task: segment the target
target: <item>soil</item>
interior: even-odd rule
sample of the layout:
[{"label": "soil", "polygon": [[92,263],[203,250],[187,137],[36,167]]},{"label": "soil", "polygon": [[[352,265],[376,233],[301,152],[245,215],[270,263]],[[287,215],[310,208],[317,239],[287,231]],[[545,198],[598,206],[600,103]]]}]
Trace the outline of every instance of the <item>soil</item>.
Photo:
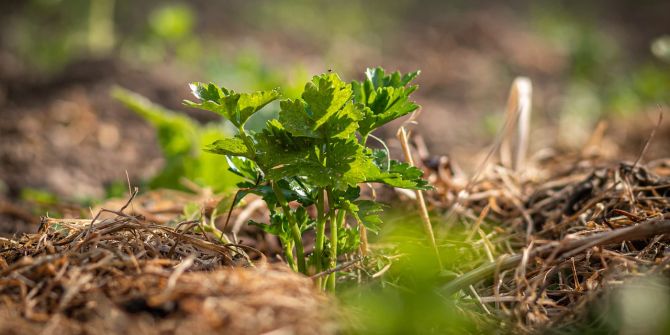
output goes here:
[{"label": "soil", "polygon": [[155,93],[162,90],[158,84],[144,85],[135,80],[145,77],[138,74],[128,73],[126,81],[121,78],[119,66],[111,61],[87,61],[71,65],[62,76],[46,81],[6,82],[4,86],[6,96],[0,114],[4,121],[0,127],[0,158],[2,168],[0,178],[7,185],[9,197],[17,197],[21,188],[29,187],[45,189],[67,198],[103,197],[105,193],[105,186],[114,181],[123,180],[125,169],[135,179],[149,175],[159,167],[160,155],[153,132],[143,121],[111,100],[108,91],[113,84],[138,83],[137,88],[150,87]]}]

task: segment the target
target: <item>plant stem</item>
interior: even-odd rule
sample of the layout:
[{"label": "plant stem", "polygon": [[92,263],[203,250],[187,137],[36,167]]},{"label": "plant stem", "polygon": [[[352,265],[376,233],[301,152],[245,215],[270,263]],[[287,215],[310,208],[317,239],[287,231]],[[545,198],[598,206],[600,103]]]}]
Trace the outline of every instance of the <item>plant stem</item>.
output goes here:
[{"label": "plant stem", "polygon": [[[330,229],[331,234],[330,255],[329,269],[334,269],[337,265],[337,256],[338,248],[337,250],[338,236],[338,228],[343,224],[346,210],[340,208],[337,212],[337,216],[334,215],[335,211],[331,211],[331,222]],[[328,278],[327,286],[330,291],[334,291],[336,284],[336,272],[333,272]]]},{"label": "plant stem", "polygon": [[295,245],[298,268],[299,272],[306,274],[306,267],[304,254],[304,250],[301,233],[297,223],[294,217],[291,212],[287,202],[281,190],[275,182],[272,182],[272,188],[283,211],[290,224],[292,237]]},{"label": "plant stem", "polygon": [[[330,257],[328,267],[328,269],[334,268],[331,264],[334,258],[336,262],[337,242],[336,241],[337,235],[337,229],[335,205],[335,201],[332,190],[329,187],[326,191],[327,193],[329,209],[329,218],[331,234],[330,241]],[[330,290],[334,290],[334,280],[331,282],[332,273],[325,278],[324,289]],[[335,239],[333,239],[333,230],[335,233]],[[335,253],[332,252],[335,251]]]},{"label": "plant stem", "polygon": [[287,241],[286,242],[282,241],[284,251],[286,260],[290,267],[293,271],[297,271],[297,269],[295,261],[293,255],[293,248],[292,244]]},{"label": "plant stem", "polygon": [[[325,237],[326,215],[325,207],[324,190],[320,189],[318,191],[316,206],[317,210],[316,235],[315,247],[314,251],[315,257],[315,272],[318,273],[324,269],[322,269],[323,259],[323,249]],[[320,282],[320,277],[317,281],[317,287]]]},{"label": "plant stem", "polygon": [[[299,272],[304,273],[302,274],[307,274],[306,266],[306,262],[304,254],[304,247],[302,241],[302,236],[299,228],[295,220],[292,220],[291,227],[292,236],[295,242],[296,255],[297,259],[298,268]],[[292,218],[292,214],[290,217]]]},{"label": "plant stem", "polygon": [[209,224],[211,225],[205,225],[203,226],[205,230],[206,231],[214,235],[217,239],[226,243],[231,243],[230,239],[220,230],[213,224]]},{"label": "plant stem", "polygon": [[360,252],[362,256],[367,256],[368,250],[368,246],[367,231],[363,223],[361,222],[358,223],[360,235]]},{"label": "plant stem", "polygon": [[361,145],[366,146],[367,138],[368,138],[368,134],[364,134],[366,135],[362,135],[361,138],[360,144],[363,144]]}]

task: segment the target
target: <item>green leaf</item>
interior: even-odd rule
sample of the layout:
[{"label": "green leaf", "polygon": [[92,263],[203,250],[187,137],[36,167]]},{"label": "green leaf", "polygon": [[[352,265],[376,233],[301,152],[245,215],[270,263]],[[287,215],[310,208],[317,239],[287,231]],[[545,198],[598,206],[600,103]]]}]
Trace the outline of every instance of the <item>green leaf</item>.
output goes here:
[{"label": "green leaf", "polygon": [[349,214],[353,216],[356,221],[362,224],[370,231],[374,233],[378,233],[382,222],[380,215],[383,211],[383,206],[375,201],[367,200],[356,200],[358,201],[341,200],[341,206],[348,211]]},{"label": "green leaf", "polygon": [[366,182],[376,182],[385,184],[394,187],[421,190],[429,190],[433,188],[422,178],[423,174],[423,171],[406,163],[401,163],[395,160],[391,160],[391,164],[388,171],[381,172],[376,176],[369,174]]},{"label": "green leaf", "polygon": [[387,76],[382,68],[378,68],[366,70],[366,80],[362,82],[352,81],[352,88],[354,92],[354,100],[364,105],[364,117],[359,123],[359,131],[364,137],[377,128],[391,121],[415,111],[419,106],[409,99],[410,94],[416,90],[417,86],[406,86],[420,73],[418,72],[402,75],[398,71]]},{"label": "green leaf", "polygon": [[413,72],[403,75],[401,75],[399,71],[394,72],[390,75],[386,75],[382,67],[378,67],[373,69],[369,67],[366,71],[366,77],[371,84],[372,84],[374,89],[382,87],[394,87],[396,88],[405,86],[419,75],[420,71]]},{"label": "green leaf", "polygon": [[328,151],[328,159],[321,160],[320,151],[315,145],[303,155],[297,155],[268,171],[269,179],[280,179],[295,176],[299,176],[316,187],[332,187],[337,190],[345,190],[365,181],[367,174],[372,173],[378,176],[380,172],[376,167],[369,156],[364,153],[364,149],[356,140],[329,142]]},{"label": "green leaf", "polygon": [[374,233],[378,233],[382,222],[380,215],[383,211],[383,206],[375,201],[367,200],[360,200],[353,203],[359,208],[354,217],[365,226],[369,230]]},{"label": "green leaf", "polygon": [[338,227],[338,234],[337,249],[339,254],[347,254],[355,252],[358,250],[360,243],[360,234],[358,229],[354,229],[345,227]]},{"label": "green leaf", "polygon": [[377,176],[382,173],[379,168],[375,164],[373,158],[369,154],[369,150],[362,146],[360,146],[356,153],[355,159],[351,162],[349,172],[348,170],[344,179],[348,181],[349,184],[355,183],[358,184],[366,182],[369,176]]},{"label": "green leaf", "polygon": [[[260,228],[264,231],[277,236],[281,239],[283,243],[288,241],[292,241],[291,230],[291,226],[287,218],[284,213],[272,211],[270,217],[270,223],[268,224],[261,223],[251,220],[247,223]],[[296,220],[296,222],[301,233],[304,233],[313,228],[316,223],[309,216],[305,208],[303,207],[299,207],[291,211]]]},{"label": "green leaf", "polygon": [[[239,193],[241,198],[251,193],[261,196],[270,209],[279,206],[279,204],[273,189],[269,184],[261,184],[257,185],[250,182],[242,182],[237,185],[242,189]],[[297,201],[304,206],[309,206],[315,202],[311,194],[307,194],[301,190],[298,190],[295,184],[286,180],[280,180],[276,182],[279,188],[282,192],[287,202]]]},{"label": "green leaf", "polygon": [[205,151],[217,154],[231,156],[241,156],[249,158],[253,158],[253,153],[249,151],[244,142],[241,138],[237,137],[227,138],[215,141],[215,142],[205,147]]},{"label": "green leaf", "polygon": [[192,92],[195,97],[203,101],[211,101],[218,102],[224,96],[229,94],[229,91],[227,89],[218,87],[218,86],[212,83],[207,84],[201,83],[192,83],[188,86],[190,86]]},{"label": "green leaf", "polygon": [[355,186],[357,187],[350,187],[343,191],[339,190],[337,190],[333,191],[333,196],[339,201],[340,199],[344,201],[352,202],[359,198],[360,196],[360,192],[361,190],[359,186]]},{"label": "green leaf", "polygon": [[350,103],[352,93],[350,87],[339,79],[336,75],[324,75],[319,77],[314,77],[313,82],[308,83],[303,94],[303,99],[285,100],[281,102],[281,110],[279,114],[279,121],[285,128],[295,136],[299,136],[315,138],[337,138],[346,139],[351,137],[358,128],[357,122],[363,118],[363,105]]},{"label": "green leaf", "polygon": [[390,87],[380,88],[377,92],[372,94],[372,100],[364,110],[365,116],[359,125],[361,134],[368,134],[373,130],[385,124],[410,113],[419,108],[419,106],[413,102],[408,100],[409,95],[404,88],[397,89]]},{"label": "green leaf", "polygon": [[279,121],[285,129],[289,131],[292,135],[297,136],[317,138],[321,137],[315,130],[315,123],[307,113],[307,105],[303,100],[299,99],[292,100],[288,99],[280,102]]},{"label": "green leaf", "polygon": [[373,161],[378,168],[382,171],[388,171],[390,168],[390,160],[388,151],[380,149],[372,149],[371,152],[372,150],[371,156],[372,154]]},{"label": "green leaf", "polygon": [[256,157],[259,167],[267,174],[273,169],[302,160],[306,159],[314,148],[314,140],[309,138],[293,136],[290,132],[286,130],[278,120],[274,119],[267,122],[265,128],[259,133],[255,135],[256,145]]},{"label": "green leaf", "polygon": [[270,223],[268,224],[261,223],[251,220],[247,224],[258,227],[264,231],[273,235],[278,236],[283,243],[290,243],[292,240],[290,224],[288,220],[284,214],[280,212],[276,212],[272,211],[270,217]]},{"label": "green leaf", "polygon": [[351,138],[359,127],[358,121],[362,119],[364,115],[363,110],[363,105],[358,104],[348,103],[341,110],[336,113],[321,127],[322,133],[325,137],[329,137],[343,139]]},{"label": "green leaf", "polygon": [[259,169],[257,165],[251,160],[241,156],[225,156],[227,162],[229,166],[229,170],[239,176],[251,181],[257,181],[262,178],[262,173]]},{"label": "green leaf", "polygon": [[246,93],[241,94],[238,105],[240,116],[241,124],[245,123],[249,117],[258,111],[271,102],[279,98],[281,94],[278,88],[270,91],[260,91],[248,94]]},{"label": "green leaf", "polygon": [[353,93],[350,85],[342,81],[337,74],[333,73],[313,77],[312,81],[307,83],[301,98],[310,106],[308,112],[310,116],[315,122],[316,129],[327,122],[329,118],[343,107],[351,98]]},{"label": "green leaf", "polygon": [[187,106],[212,111],[219,114],[231,122],[237,127],[241,127],[245,124],[249,117],[271,102],[279,98],[280,94],[278,89],[267,91],[261,91],[250,93],[236,93],[232,90],[228,90],[222,87],[217,87],[215,84],[193,83],[190,85],[193,95],[201,102],[183,101]]},{"label": "green leaf", "polygon": [[310,206],[316,202],[316,192],[315,188],[309,186],[304,183],[300,177],[294,177],[287,180],[288,181],[282,180],[279,184],[281,189],[283,187],[283,182],[287,182],[289,188],[291,192],[289,195],[285,196],[290,201],[297,201],[303,206]]}]

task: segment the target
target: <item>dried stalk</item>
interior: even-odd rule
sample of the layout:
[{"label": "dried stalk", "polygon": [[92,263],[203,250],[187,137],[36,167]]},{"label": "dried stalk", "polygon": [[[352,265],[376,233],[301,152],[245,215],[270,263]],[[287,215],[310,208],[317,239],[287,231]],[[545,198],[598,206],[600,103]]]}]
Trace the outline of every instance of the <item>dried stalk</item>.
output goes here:
[{"label": "dried stalk", "polygon": [[[428,237],[435,254],[440,270],[443,269],[443,266],[438,248],[436,242],[428,211],[426,206],[422,190],[415,190],[416,200],[417,204],[419,207],[419,212],[423,223],[424,229]],[[400,127],[397,133],[397,136],[402,146],[407,163],[414,166],[411,150],[409,146],[407,135],[404,127]]]}]

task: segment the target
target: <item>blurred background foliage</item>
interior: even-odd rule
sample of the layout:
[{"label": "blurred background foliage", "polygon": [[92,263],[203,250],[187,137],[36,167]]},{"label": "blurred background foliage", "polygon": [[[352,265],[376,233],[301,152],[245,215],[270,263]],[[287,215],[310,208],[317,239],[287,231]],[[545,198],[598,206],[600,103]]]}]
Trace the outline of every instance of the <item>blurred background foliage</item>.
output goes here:
[{"label": "blurred background foliage", "polygon": [[[155,81],[172,86],[167,96],[151,97],[156,103],[172,109],[188,110],[177,103],[189,95],[185,84],[191,81],[212,81],[239,91],[281,87],[286,97],[296,97],[309,76],[332,69],[347,79],[357,78],[365,67],[379,65],[404,71],[423,70],[417,99],[425,108],[419,127],[433,153],[466,156],[489,142],[501,123],[505,97],[513,77],[526,74],[535,83],[534,131],[550,134],[534,146],[544,148],[549,140],[570,147],[579,147],[602,117],[628,118],[670,103],[670,31],[665,13],[670,9],[667,1],[651,0],[640,4],[630,1],[512,1],[504,5],[485,1],[384,1],[380,0],[306,1],[214,1],[42,0],[0,2],[0,73],[0,96],[12,99],[12,82],[17,77],[52,78],[79,66],[81,59],[107,59],[158,77]],[[256,127],[277,111],[275,106],[251,123]],[[210,117],[187,111],[200,122],[214,121]]]},{"label": "blurred background foliage", "polygon": [[159,144],[163,155],[165,159],[165,163],[160,173],[152,178],[147,186],[154,188],[189,189],[185,186],[184,179],[193,182],[202,187],[208,187],[217,193],[229,190],[242,180],[227,169],[228,165],[225,156],[208,154],[201,149],[228,134],[233,134],[232,129],[226,128],[224,124],[214,122],[202,125],[185,115],[164,108],[139,95],[121,88],[115,88],[112,92],[114,97],[147,121],[156,129]]},{"label": "blurred background foliage", "polygon": [[[509,7],[501,7],[482,1],[367,1],[347,0],[334,2],[300,0],[280,2],[255,0],[218,2],[198,1],[144,1],[140,3],[124,0],[28,0],[3,3],[2,48],[38,71],[52,74],[77,58],[92,56],[117,57],[129,62],[158,66],[173,62],[206,76],[206,80],[232,82],[240,89],[249,89],[288,86],[288,93],[295,93],[291,84],[301,82],[316,68],[327,65],[347,74],[358,73],[363,66],[350,62],[361,49],[374,49],[381,56],[379,61],[383,62],[394,56],[386,53],[408,45],[408,39],[419,39],[431,29],[437,29],[442,21],[458,21],[457,16],[477,12],[491,12],[494,20],[512,15],[526,33],[537,35],[565,57],[567,65],[559,75],[568,77],[567,88],[577,85],[580,90],[593,90],[600,107],[588,113],[598,113],[608,111],[629,113],[649,102],[668,101],[669,30],[662,22],[647,21],[636,32],[634,18],[621,18],[631,6],[648,15],[664,1],[648,1],[638,6],[632,2],[610,1],[579,2],[575,1],[513,1]],[[295,51],[288,68],[268,54],[266,42],[274,39]],[[449,36],[453,31],[441,30],[437,34]],[[519,39],[519,48],[528,47]]]}]

